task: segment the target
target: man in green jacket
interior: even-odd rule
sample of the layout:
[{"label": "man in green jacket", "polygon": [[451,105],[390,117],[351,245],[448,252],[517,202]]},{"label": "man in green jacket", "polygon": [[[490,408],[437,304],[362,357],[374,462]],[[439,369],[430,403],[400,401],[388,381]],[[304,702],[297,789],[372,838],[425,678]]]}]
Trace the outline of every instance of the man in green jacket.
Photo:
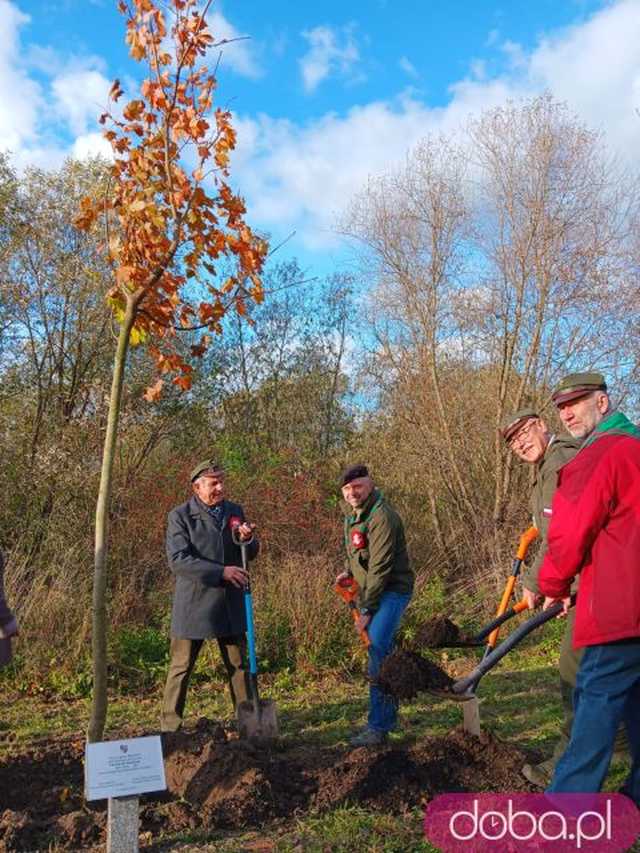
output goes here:
[{"label": "man in green jacket", "polygon": [[392,651],[394,638],[404,611],[409,603],[413,591],[414,575],[409,562],[402,520],[375,486],[365,465],[351,465],[343,473],[340,483],[343,498],[351,509],[345,518],[345,542],[346,554],[345,571],[338,576],[338,581],[352,574],[359,586],[359,619],[355,626],[358,632],[367,631],[370,640],[368,673],[371,680],[369,712],[366,729],[349,740],[352,746],[375,746],[384,743],[390,730],[394,729],[397,718],[397,703],[379,689],[375,683],[382,661]]},{"label": "man in green jacket", "polygon": [[[538,591],[537,579],[546,551],[547,535],[552,513],[551,507],[560,468],[572,459],[578,451],[582,441],[574,438],[558,438],[550,432],[545,422],[533,408],[525,408],[504,417],[501,424],[501,433],[509,447],[520,460],[534,466],[535,477],[530,498],[530,505],[534,525],[538,528],[541,540],[535,559],[522,573],[523,595],[531,609],[542,603],[543,598]],[[522,771],[527,780],[540,787],[546,787],[551,779],[555,765],[567,746],[573,720],[573,693],[582,652],[572,648],[573,610],[563,637],[559,661],[560,685],[564,718],[561,726],[560,737],[550,758],[537,765],[525,764]]]}]

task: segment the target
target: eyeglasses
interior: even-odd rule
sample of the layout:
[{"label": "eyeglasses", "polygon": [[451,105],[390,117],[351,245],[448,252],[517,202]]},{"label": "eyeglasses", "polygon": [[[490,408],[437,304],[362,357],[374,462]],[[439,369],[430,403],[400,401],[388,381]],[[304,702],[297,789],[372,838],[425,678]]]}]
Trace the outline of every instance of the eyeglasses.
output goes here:
[{"label": "eyeglasses", "polygon": [[517,431],[508,441],[508,447],[513,448],[523,443],[529,436],[533,428],[539,420],[535,418],[531,418],[521,427]]}]

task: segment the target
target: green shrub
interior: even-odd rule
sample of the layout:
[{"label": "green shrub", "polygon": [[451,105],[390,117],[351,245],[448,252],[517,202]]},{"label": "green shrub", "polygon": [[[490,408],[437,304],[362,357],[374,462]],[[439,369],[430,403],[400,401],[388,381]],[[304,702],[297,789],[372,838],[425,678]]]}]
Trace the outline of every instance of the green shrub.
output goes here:
[{"label": "green shrub", "polygon": [[152,688],[166,677],[169,655],[169,641],[165,632],[153,627],[124,627],[117,631],[112,638],[110,659],[111,671],[111,680],[119,690],[132,691]]}]

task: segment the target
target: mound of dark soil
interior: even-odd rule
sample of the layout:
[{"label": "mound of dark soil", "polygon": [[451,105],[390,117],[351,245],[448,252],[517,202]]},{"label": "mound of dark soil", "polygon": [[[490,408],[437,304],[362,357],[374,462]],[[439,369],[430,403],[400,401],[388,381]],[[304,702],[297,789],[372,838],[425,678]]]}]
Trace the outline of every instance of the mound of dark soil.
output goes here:
[{"label": "mound of dark soil", "polygon": [[417,630],[412,645],[417,652],[422,648],[435,648],[445,646],[450,643],[468,641],[470,638],[462,633],[461,629],[446,616],[438,616],[428,620],[420,625]]},{"label": "mound of dark soil", "polygon": [[[472,791],[528,790],[520,771],[524,758],[518,750],[486,734],[478,739],[458,729],[445,738],[428,738],[410,746],[349,750],[344,747],[321,748],[309,743],[289,747],[281,743],[260,746],[238,741],[216,723],[200,722],[196,727],[164,740],[167,792],[141,798],[141,831],[156,839],[161,834],[173,835],[198,828],[235,829],[260,828],[270,821],[292,820],[306,812],[319,812],[349,802],[366,804],[370,808],[401,814],[441,792]],[[58,849],[90,851],[104,848],[106,825],[106,802],[86,803],[83,798],[83,737],[72,740],[51,740],[0,759],[0,852],[45,849],[55,840]],[[128,737],[145,733],[127,732]]]},{"label": "mound of dark soil", "polygon": [[416,744],[405,748],[383,748],[373,751],[362,748],[338,755],[336,761],[318,774],[318,789],[311,802],[312,809],[332,808],[347,802],[364,803],[371,808],[400,813],[423,804],[439,793],[448,792],[475,792],[505,790],[532,790],[520,772],[524,759],[522,753],[487,733],[476,738],[460,728],[453,731],[446,737],[424,739]]},{"label": "mound of dark soil", "polygon": [[412,699],[420,693],[429,690],[448,690],[453,683],[453,679],[442,669],[438,665],[411,651],[400,649],[395,651],[384,659],[378,677],[376,681],[382,690],[399,701]]},{"label": "mound of dark soil", "polygon": [[206,743],[200,752],[187,755],[176,751],[164,762],[169,791],[178,795],[202,816],[202,824],[223,827],[254,826],[272,818],[289,816],[298,808],[305,808],[315,785],[307,769],[295,755],[282,754],[272,746],[259,747],[244,741],[232,740],[225,743]]}]

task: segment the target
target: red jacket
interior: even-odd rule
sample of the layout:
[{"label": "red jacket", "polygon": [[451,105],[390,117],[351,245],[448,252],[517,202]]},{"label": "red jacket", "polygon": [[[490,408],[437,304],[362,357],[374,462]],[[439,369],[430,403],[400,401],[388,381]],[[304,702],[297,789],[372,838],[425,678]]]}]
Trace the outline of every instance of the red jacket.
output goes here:
[{"label": "red jacket", "polygon": [[605,420],[573,459],[561,469],[552,507],[552,518],[548,535],[548,551],[539,575],[539,589],[545,595],[556,598],[567,597],[573,577],[580,573],[580,581],[573,638],[574,647],[594,645],[631,637],[640,637],[640,433],[623,415],[616,413]]}]

